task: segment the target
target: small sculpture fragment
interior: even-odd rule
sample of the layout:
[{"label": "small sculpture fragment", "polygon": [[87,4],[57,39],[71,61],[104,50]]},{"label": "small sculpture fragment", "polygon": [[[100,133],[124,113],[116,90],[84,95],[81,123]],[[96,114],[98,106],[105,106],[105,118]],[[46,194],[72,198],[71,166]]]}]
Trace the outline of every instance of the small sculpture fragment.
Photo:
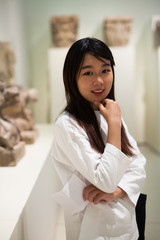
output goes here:
[{"label": "small sculpture fragment", "polygon": [[13,166],[24,156],[25,150],[25,143],[22,141],[21,140],[20,133],[17,127],[8,119],[3,116],[2,115],[2,107],[5,102],[5,98],[3,94],[4,87],[5,83],[0,83],[0,166]]},{"label": "small sculpture fragment", "polygon": [[0,166],[15,166],[20,159],[24,156],[25,152],[25,143],[22,141],[20,141],[20,137],[18,129],[11,123],[8,121],[4,119],[0,118]]},{"label": "small sculpture fragment", "polygon": [[156,25],[156,29],[159,34],[160,34],[160,18],[158,19],[157,20]]},{"label": "small sculpture fragment", "polygon": [[152,28],[154,35],[154,39],[155,47],[159,47],[160,45],[160,16],[153,16],[152,21]]},{"label": "small sculpture fragment", "polygon": [[0,42],[0,82],[6,82],[12,84],[14,81],[14,73],[15,75],[14,65],[16,60],[14,51],[11,46],[9,42]]},{"label": "small sculpture fragment", "polygon": [[0,42],[0,166],[15,166],[20,159],[24,156],[25,152],[25,144],[32,144],[36,139],[38,133],[35,127],[34,122],[33,114],[31,110],[27,106],[29,102],[37,101],[38,97],[38,93],[36,89],[29,89],[27,90],[18,85],[14,83],[14,71],[15,55],[10,43],[6,42]]},{"label": "small sculpture fragment", "polygon": [[128,44],[132,27],[131,26],[133,20],[132,17],[107,17],[104,21],[104,34],[105,42],[110,46],[124,46]]},{"label": "small sculpture fragment", "polygon": [[50,22],[51,28],[51,32],[52,42],[54,47],[67,47],[73,44],[77,39],[78,22],[78,18],[76,15],[73,15],[69,16],[55,16],[51,18]]},{"label": "small sculpture fragment", "polygon": [[21,138],[21,140],[28,144],[33,144],[37,136],[37,130],[35,129],[34,122],[33,114],[31,110],[27,107],[28,103],[32,101],[36,101],[38,98],[38,93],[36,89],[32,89],[26,90],[21,87],[18,85],[8,85],[6,83],[3,92],[3,96],[5,100],[4,102],[1,106],[1,113],[4,118],[5,116],[5,119],[9,119],[19,130]]}]

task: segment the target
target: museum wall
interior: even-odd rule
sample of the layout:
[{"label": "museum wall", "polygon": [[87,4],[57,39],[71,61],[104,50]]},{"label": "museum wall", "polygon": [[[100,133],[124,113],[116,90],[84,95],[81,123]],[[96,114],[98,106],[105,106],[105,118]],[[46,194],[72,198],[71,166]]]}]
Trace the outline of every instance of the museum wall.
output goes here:
[{"label": "museum wall", "polygon": [[[0,10],[0,41],[6,40],[10,41],[15,49],[17,57],[16,70],[16,81],[29,87],[34,87],[38,89],[40,93],[40,97],[39,100],[34,107],[36,121],[41,123],[50,121],[50,97],[49,93],[50,85],[48,77],[48,66],[47,51],[52,45],[51,41],[50,20],[51,17],[57,15],[71,15],[76,14],[79,18],[78,38],[89,36],[93,36],[103,40],[103,22],[105,17],[110,16],[133,16],[133,21],[132,30],[129,45],[135,49],[135,54],[136,58],[135,63],[135,76],[136,92],[137,96],[135,100],[136,109],[135,114],[136,129],[135,138],[140,142],[144,142],[148,139],[146,132],[146,103],[147,91],[146,76],[147,74],[146,49],[150,43],[147,39],[149,38],[148,29],[151,29],[152,15],[159,15],[160,9],[159,0],[140,0],[131,1],[123,0],[120,2],[117,0],[110,1],[106,0],[96,1],[97,0],[87,1],[83,0],[79,1],[71,0],[45,0],[47,1],[37,0],[32,1],[30,0],[0,0],[1,5]],[[152,76],[156,78],[153,71]]]},{"label": "museum wall", "polygon": [[25,34],[24,15],[24,11],[21,0],[0,0],[0,42],[6,42],[6,41],[11,43],[11,45],[15,51],[16,57],[15,70],[16,74],[15,75],[15,79],[16,83],[26,86],[27,84],[28,78],[28,74],[29,68],[28,70],[27,55],[27,50]]}]

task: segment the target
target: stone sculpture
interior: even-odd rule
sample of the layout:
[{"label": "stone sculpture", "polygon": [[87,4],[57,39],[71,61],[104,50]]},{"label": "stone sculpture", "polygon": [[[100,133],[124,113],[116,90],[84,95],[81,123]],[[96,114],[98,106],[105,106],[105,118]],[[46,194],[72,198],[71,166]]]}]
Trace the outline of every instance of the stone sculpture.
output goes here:
[{"label": "stone sculpture", "polygon": [[5,87],[5,83],[0,83],[0,166],[14,166],[23,156],[25,152],[25,142],[21,140],[19,129],[8,119],[10,118],[5,118],[2,114],[2,107],[4,104],[6,100],[6,99],[3,93]]},{"label": "stone sculpture", "polygon": [[158,20],[157,18],[156,26],[156,30],[159,34],[160,37],[160,17]]},{"label": "stone sculpture", "polygon": [[78,22],[78,18],[76,15],[73,15],[69,16],[55,16],[51,18],[50,23],[51,27],[51,31],[52,43],[54,47],[67,47],[71,45],[77,40]]},{"label": "stone sculpture", "polygon": [[30,144],[34,143],[35,140],[37,135],[37,130],[35,129],[33,115],[32,111],[27,107],[28,103],[32,101],[36,101],[38,98],[38,94],[36,90],[32,89],[26,90],[21,87],[17,85],[6,85],[6,83],[3,91],[3,95],[5,100],[3,104],[1,106],[1,114],[6,118],[4,119],[8,119],[19,129],[21,140],[23,140],[25,143]]},{"label": "stone sculpture", "polygon": [[107,17],[104,21],[104,38],[107,45],[112,46],[124,46],[128,44],[130,36],[132,25],[132,21],[133,21],[132,17]]},{"label": "stone sculpture", "polygon": [[[37,101],[38,97],[38,93],[36,89],[26,89],[14,83],[14,69],[15,57],[14,52],[11,47],[9,43],[0,43],[0,59],[1,63],[0,70],[0,166],[14,166],[22,158],[25,153],[25,144],[30,144],[34,143],[38,133],[35,127],[33,115],[32,111],[27,106],[29,102]],[[7,60],[10,59],[10,61]]]},{"label": "stone sculpture", "polygon": [[153,16],[152,21],[152,28],[154,35],[154,41],[155,47],[159,47],[160,45],[160,16]]},{"label": "stone sculpture", "polygon": [[14,50],[12,48],[10,43],[8,42],[0,42],[0,82],[14,83],[14,75],[15,73],[14,68],[15,60],[16,62]]}]

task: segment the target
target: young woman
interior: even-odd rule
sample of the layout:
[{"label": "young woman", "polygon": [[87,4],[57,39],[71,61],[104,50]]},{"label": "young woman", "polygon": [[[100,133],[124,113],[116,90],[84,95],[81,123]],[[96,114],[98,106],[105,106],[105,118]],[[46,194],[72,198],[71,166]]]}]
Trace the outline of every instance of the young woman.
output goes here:
[{"label": "young woman", "polygon": [[53,151],[52,156],[59,176],[64,186],[63,192],[67,192],[66,202],[69,200],[78,204],[78,190],[83,198],[84,205],[81,209],[74,212],[69,207],[64,209],[67,240],[138,240],[138,233],[135,215],[135,208],[145,177],[145,159],[140,152],[135,141],[130,135],[124,122],[121,116],[121,111],[119,105],[115,100],[114,91],[114,60],[110,49],[100,40],[93,38],[85,38],[79,40],[73,44],[69,50],[64,63],[63,76],[67,102],[65,110],[58,118],[55,124]]}]

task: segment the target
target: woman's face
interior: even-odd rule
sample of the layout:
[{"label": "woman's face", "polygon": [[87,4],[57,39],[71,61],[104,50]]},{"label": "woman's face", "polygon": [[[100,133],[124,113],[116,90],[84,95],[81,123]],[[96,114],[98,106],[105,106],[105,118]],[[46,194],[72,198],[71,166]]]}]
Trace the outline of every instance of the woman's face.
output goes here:
[{"label": "woman's face", "polygon": [[100,60],[90,54],[87,53],[85,56],[84,61],[80,70],[80,73],[77,79],[77,83],[78,89],[81,95],[90,103],[94,110],[98,109],[97,108],[97,102],[103,102],[104,98],[108,95],[111,89],[113,81],[113,74],[111,66],[110,61],[105,59]]}]

